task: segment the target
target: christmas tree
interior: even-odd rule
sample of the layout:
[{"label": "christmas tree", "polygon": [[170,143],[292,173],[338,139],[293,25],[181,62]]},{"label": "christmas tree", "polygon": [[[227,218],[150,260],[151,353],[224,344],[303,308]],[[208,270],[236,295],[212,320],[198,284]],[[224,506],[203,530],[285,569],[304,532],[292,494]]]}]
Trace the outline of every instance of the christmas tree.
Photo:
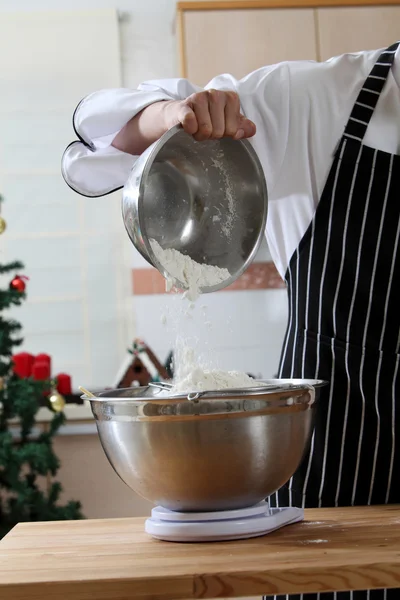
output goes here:
[{"label": "christmas tree", "polygon": [[[0,538],[19,522],[34,521],[65,520],[82,518],[79,503],[72,501],[61,507],[57,502],[62,490],[59,482],[52,482],[49,486],[43,485],[56,475],[59,467],[59,461],[52,448],[52,440],[65,419],[64,412],[54,412],[47,430],[35,436],[34,431],[35,421],[38,410],[47,403],[52,410],[49,398],[54,386],[52,380],[38,381],[30,377],[22,378],[13,371],[13,349],[23,342],[20,336],[21,326],[15,319],[3,317],[5,311],[13,306],[19,306],[25,299],[25,283],[23,277],[14,276],[11,282],[5,289],[0,288]],[[6,274],[12,274],[23,269],[23,264],[18,261],[6,264],[0,264],[0,273],[3,281]],[[0,214],[0,234],[4,232],[6,225]]]}]

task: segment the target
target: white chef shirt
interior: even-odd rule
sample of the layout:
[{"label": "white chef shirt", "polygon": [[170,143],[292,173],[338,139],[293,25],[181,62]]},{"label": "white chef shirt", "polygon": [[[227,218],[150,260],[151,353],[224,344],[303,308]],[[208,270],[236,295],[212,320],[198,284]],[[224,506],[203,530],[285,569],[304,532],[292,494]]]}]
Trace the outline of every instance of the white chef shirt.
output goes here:
[{"label": "white chef shirt", "polygon": [[[280,274],[284,275],[291,257],[309,225],[318,203],[333,160],[333,156],[361,87],[382,50],[377,50],[343,55],[321,63],[310,61],[287,62],[261,68],[238,81],[230,75],[222,75],[212,79],[205,89],[233,90],[239,94],[243,113],[257,125],[257,133],[251,141],[262,163],[266,178],[269,196],[269,211],[266,235],[272,257]],[[162,100],[183,99],[201,89],[183,78],[142,83],[137,90],[125,89],[101,90],[86,97],[77,108],[74,115],[74,128],[81,141],[72,143],[65,152],[62,163],[63,176],[68,184],[79,193],[89,196],[103,195],[123,186],[136,158],[112,147],[111,143],[115,136],[128,121],[149,104]],[[394,64],[377,105],[364,141],[367,145],[392,153],[400,154],[400,49],[397,49]]]}]

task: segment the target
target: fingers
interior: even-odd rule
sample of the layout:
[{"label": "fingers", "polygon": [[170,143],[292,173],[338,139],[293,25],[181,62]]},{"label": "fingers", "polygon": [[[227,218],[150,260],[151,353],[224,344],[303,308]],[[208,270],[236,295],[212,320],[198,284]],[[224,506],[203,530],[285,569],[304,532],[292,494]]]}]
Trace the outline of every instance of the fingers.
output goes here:
[{"label": "fingers", "polygon": [[208,102],[211,119],[212,128],[211,137],[213,139],[220,139],[226,135],[226,125],[225,110],[227,102],[227,93],[222,91],[214,90],[210,90],[208,93]]},{"label": "fingers", "polygon": [[240,101],[238,95],[234,92],[227,92],[216,90],[209,90],[194,94],[185,100],[178,103],[178,111],[177,120],[182,126],[185,131],[191,135],[198,141],[203,141],[211,139],[220,139],[224,137],[231,137],[235,139],[239,139],[251,137],[255,134],[256,130],[254,123],[242,115],[240,111]]},{"label": "fingers", "polygon": [[193,135],[197,133],[198,129],[198,124],[196,116],[194,111],[189,105],[185,103],[180,108],[177,120],[177,123],[181,124],[186,133]]},{"label": "fingers", "polygon": [[241,115],[239,121],[238,129],[236,133],[233,137],[236,139],[250,138],[254,136],[256,132],[256,127],[254,123],[249,119]]},{"label": "fingers", "polygon": [[[240,103],[238,95],[234,93],[227,93],[227,101],[225,107],[225,135],[228,137],[234,137],[238,135],[239,131],[239,125],[241,120],[240,107]],[[236,138],[240,140],[240,137]]]},{"label": "fingers", "polygon": [[208,92],[201,92],[193,95],[191,98],[191,104],[197,120],[198,127],[197,131],[194,135],[194,138],[198,141],[204,141],[213,138],[213,128],[212,117],[210,108],[210,104],[213,104],[213,115],[214,119],[217,119],[217,110],[218,110],[216,101],[211,99]]}]

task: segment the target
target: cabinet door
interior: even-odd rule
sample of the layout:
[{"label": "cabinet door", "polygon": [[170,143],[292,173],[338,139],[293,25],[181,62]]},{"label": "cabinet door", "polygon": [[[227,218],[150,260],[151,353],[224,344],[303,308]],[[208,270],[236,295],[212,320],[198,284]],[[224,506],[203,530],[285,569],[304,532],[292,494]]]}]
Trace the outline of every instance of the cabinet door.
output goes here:
[{"label": "cabinet door", "polygon": [[316,51],[314,9],[248,9],[230,10],[219,10],[185,11],[182,18],[183,32],[182,31],[184,73],[193,83],[204,85],[217,74],[229,73],[239,78],[262,66],[288,60],[310,59],[315,61],[318,55]]},{"label": "cabinet door", "polygon": [[400,38],[400,6],[374,6],[368,7],[321,8],[317,10],[318,29],[319,35],[320,57],[321,61],[348,52],[355,52],[363,50],[373,50],[389,46]]}]

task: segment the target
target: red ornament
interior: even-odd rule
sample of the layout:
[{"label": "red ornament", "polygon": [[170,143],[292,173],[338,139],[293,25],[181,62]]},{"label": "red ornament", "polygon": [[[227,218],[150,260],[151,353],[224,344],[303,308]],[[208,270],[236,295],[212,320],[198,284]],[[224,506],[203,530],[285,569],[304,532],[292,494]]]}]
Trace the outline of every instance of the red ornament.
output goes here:
[{"label": "red ornament", "polygon": [[57,390],[59,394],[66,395],[72,394],[71,379],[70,375],[63,373],[59,373],[56,378],[57,384]]},{"label": "red ornament", "polygon": [[50,376],[52,369],[51,360],[51,356],[47,355],[49,354],[42,353],[37,355],[36,354],[34,362],[37,363],[45,363],[48,365],[49,375]]},{"label": "red ornament", "polygon": [[18,276],[18,275],[14,277],[14,278],[10,283],[10,289],[21,293],[25,291],[26,285],[25,280],[26,282],[29,278],[25,276]]},{"label": "red ornament", "polygon": [[48,363],[43,361],[41,362],[37,362],[35,361],[32,368],[32,375],[33,379],[38,380],[45,380],[50,379],[50,368]]},{"label": "red ornament", "polygon": [[26,378],[31,376],[33,363],[34,363],[34,356],[26,352],[22,352],[17,354],[12,357],[13,361],[13,370],[15,374],[22,378]]}]

